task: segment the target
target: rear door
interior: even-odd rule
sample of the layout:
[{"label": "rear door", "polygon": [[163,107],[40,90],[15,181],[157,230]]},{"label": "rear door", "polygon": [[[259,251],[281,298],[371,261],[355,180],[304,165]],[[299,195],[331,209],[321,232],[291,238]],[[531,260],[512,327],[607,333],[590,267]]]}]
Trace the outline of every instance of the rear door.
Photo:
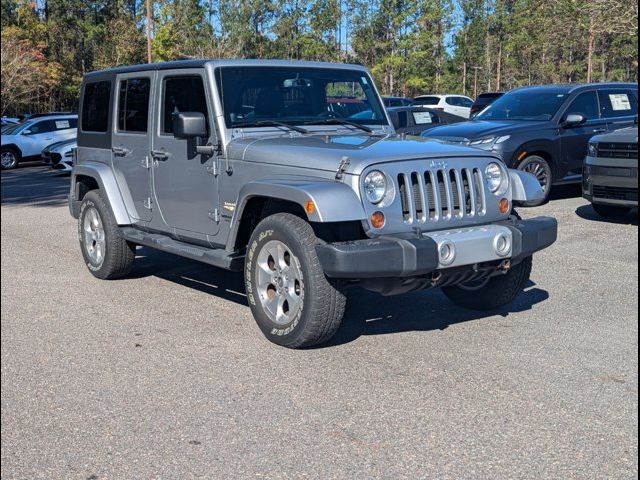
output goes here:
[{"label": "rear door", "polygon": [[605,89],[598,92],[601,116],[606,120],[608,130],[613,131],[633,125],[638,112],[638,104],[637,91],[633,91],[629,89],[619,89]]},{"label": "rear door", "polygon": [[209,137],[201,140],[204,144],[209,143],[213,145],[217,143],[211,98],[204,69],[181,69],[158,72],[158,86],[156,122],[153,133],[152,144],[154,194],[164,223],[179,234],[194,240],[207,241],[218,232],[220,219],[218,205],[217,158],[196,154],[195,149],[195,139],[176,138],[173,134],[173,113],[198,112],[205,114]]},{"label": "rear door", "polygon": [[561,166],[563,171],[560,173],[561,177],[581,174],[583,161],[587,153],[588,143],[591,137],[598,134],[606,132],[607,126],[606,121],[601,118],[597,94],[595,90],[580,93],[570,104],[563,116],[563,121],[568,115],[575,114],[580,114],[586,117],[587,121],[582,125],[570,128],[560,130],[561,136]]},{"label": "rear door", "polygon": [[112,143],[112,163],[120,189],[123,194],[129,194],[136,212],[129,212],[132,217],[143,222],[149,222],[152,218],[153,203],[151,199],[151,184],[149,152],[151,144],[150,139],[151,99],[155,72],[139,72],[128,74],[124,74],[116,76],[116,89],[115,110]]}]

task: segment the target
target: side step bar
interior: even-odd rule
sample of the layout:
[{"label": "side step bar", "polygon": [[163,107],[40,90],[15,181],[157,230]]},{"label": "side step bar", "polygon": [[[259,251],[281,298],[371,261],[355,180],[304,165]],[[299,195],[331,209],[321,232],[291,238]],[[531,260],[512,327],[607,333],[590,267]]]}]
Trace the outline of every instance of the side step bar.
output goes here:
[{"label": "side step bar", "polygon": [[152,248],[198,261],[221,268],[233,271],[242,271],[244,266],[244,256],[230,253],[223,249],[208,248],[179,241],[165,235],[149,233],[130,227],[121,227],[121,233],[126,240],[136,244]]}]

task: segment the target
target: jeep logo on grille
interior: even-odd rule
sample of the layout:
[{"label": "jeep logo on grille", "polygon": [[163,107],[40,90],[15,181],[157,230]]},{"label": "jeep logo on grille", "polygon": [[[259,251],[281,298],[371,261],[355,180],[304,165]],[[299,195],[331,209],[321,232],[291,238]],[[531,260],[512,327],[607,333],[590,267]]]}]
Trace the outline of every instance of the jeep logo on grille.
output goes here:
[{"label": "jeep logo on grille", "polygon": [[431,160],[429,163],[429,167],[432,169],[445,169],[448,167],[448,163],[444,161],[439,161]]}]

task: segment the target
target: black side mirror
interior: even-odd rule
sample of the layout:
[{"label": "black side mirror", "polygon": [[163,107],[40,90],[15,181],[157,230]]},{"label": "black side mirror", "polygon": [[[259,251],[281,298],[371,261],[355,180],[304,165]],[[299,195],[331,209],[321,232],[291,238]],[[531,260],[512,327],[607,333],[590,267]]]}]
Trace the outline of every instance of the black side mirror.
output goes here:
[{"label": "black side mirror", "polygon": [[567,115],[566,119],[562,123],[563,128],[571,128],[583,125],[588,120],[584,115],[572,113],[572,114]]},{"label": "black side mirror", "polygon": [[172,114],[174,138],[199,138],[208,137],[205,117],[203,113],[197,112],[182,112]]}]

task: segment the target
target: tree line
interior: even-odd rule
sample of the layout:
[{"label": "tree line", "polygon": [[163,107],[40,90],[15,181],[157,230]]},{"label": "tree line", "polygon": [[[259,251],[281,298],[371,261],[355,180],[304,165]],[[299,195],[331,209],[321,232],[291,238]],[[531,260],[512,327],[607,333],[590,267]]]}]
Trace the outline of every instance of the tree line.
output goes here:
[{"label": "tree line", "polygon": [[[484,91],[503,91],[522,85],[595,81],[638,81],[638,2],[634,0],[154,0],[2,0],[2,114],[49,110],[75,110],[81,81],[86,72],[120,65],[190,58],[280,58],[359,63],[370,67],[383,94],[409,96],[424,93],[461,93],[473,96]],[[147,33],[153,39],[148,52]]]}]

